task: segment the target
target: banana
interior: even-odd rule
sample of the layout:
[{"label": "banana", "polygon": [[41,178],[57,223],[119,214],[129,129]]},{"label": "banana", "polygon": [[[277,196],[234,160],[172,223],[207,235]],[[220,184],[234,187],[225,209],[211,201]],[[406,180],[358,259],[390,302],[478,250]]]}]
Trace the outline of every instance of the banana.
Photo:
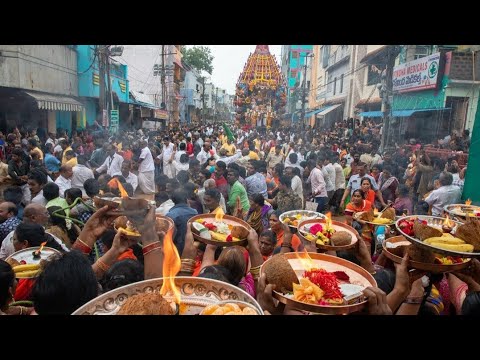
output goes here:
[{"label": "banana", "polygon": [[36,270],[32,270],[19,272],[15,274],[15,277],[18,278],[28,278],[37,276],[40,272],[40,270],[38,269]]},{"label": "banana", "polygon": [[463,252],[473,252],[474,248],[474,246],[470,244],[450,244],[438,242],[433,242],[429,244],[431,245],[442,249]]},{"label": "banana", "polygon": [[451,245],[460,244],[466,244],[464,243],[466,242],[461,239],[454,237],[445,237],[441,236],[443,237],[432,237],[425,240],[424,239],[424,243],[428,244],[432,244],[434,242],[448,244],[453,244]]},{"label": "banana", "polygon": [[13,268],[13,269],[15,273],[27,271],[32,270],[36,270],[40,269],[40,264],[24,264],[22,265],[18,265],[14,267]]},{"label": "banana", "polygon": [[[227,234],[224,234],[216,232],[210,230],[209,233],[210,233],[213,240],[222,241],[226,242],[226,240],[228,236]],[[238,241],[241,239],[234,237],[232,237],[232,241]]]}]

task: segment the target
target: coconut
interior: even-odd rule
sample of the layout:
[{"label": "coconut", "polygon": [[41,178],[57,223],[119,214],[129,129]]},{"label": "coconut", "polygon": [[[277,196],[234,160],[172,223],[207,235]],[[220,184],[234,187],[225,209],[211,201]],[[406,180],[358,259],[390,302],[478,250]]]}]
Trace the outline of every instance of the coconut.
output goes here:
[{"label": "coconut", "polygon": [[293,291],[293,283],[300,284],[296,274],[287,259],[281,254],[276,254],[263,265],[263,271],[265,272],[268,283],[276,285],[276,290],[284,293]]},{"label": "coconut", "polygon": [[343,246],[351,244],[352,240],[352,236],[349,232],[345,231],[337,231],[331,236],[330,241],[331,241],[333,246]]},{"label": "coconut", "polygon": [[248,237],[249,233],[249,232],[245,227],[236,225],[232,227],[231,233],[232,237],[235,237],[239,239],[245,239]]},{"label": "coconut", "polygon": [[122,306],[117,314],[120,315],[174,315],[176,312],[176,305],[164,299],[163,296],[157,293],[142,293],[131,296]]}]

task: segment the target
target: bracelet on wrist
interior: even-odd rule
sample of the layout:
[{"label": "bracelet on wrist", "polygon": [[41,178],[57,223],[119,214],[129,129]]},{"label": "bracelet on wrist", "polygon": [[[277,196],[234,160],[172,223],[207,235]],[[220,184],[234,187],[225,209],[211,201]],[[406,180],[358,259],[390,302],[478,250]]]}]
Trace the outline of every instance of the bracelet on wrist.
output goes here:
[{"label": "bracelet on wrist", "polygon": [[425,296],[425,292],[423,295],[417,296],[409,296],[405,299],[404,303],[411,304],[421,304]]},{"label": "bracelet on wrist", "polygon": [[72,246],[72,248],[77,249],[84,253],[88,255],[92,250],[93,249],[79,238],[77,238],[77,239]]},{"label": "bracelet on wrist", "polygon": [[149,251],[154,249],[159,248],[161,247],[161,243],[160,241],[156,241],[147,245],[142,248],[142,252],[144,255],[149,252]]}]

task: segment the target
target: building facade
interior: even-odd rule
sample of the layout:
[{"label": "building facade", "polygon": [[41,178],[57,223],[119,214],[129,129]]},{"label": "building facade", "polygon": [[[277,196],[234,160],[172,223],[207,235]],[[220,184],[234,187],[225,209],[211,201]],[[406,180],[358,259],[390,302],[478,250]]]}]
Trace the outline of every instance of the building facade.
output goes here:
[{"label": "building facade", "polygon": [[39,128],[39,136],[46,137],[46,131],[55,132],[60,128],[67,129],[77,125],[84,107],[77,97],[78,93],[77,60],[76,45],[0,45],[0,130],[6,132],[17,126],[26,130]]},{"label": "building facade", "polygon": [[349,114],[352,102],[350,96],[353,85],[356,45],[314,45],[313,54],[311,80],[309,91],[308,103],[310,111],[307,115],[311,126],[330,128],[335,122],[343,119]]},{"label": "building facade", "polygon": [[100,88],[99,53],[101,45],[77,45],[78,65],[78,94],[81,98],[85,106],[79,122],[77,122],[77,128],[84,128],[88,125],[92,125],[96,121],[100,124],[107,125],[110,117],[108,110],[119,110],[119,118],[120,124],[124,124],[128,122],[130,117],[128,104],[129,102],[129,86],[127,65],[122,64],[116,61],[110,56],[108,60],[109,64],[110,76],[105,75],[105,85],[110,77],[111,91],[106,91],[106,100],[108,104],[105,116],[101,113],[99,104]]},{"label": "building facade", "polygon": [[[389,136],[391,140],[401,143],[414,139],[426,144],[431,143],[455,131],[460,134],[464,129],[471,131],[473,127],[479,93],[479,78],[480,64],[477,59],[478,51],[478,46],[470,45],[459,46],[453,45],[400,45],[393,70],[392,83],[392,92],[387,92],[392,109]],[[381,63],[382,54],[388,50],[388,46],[383,46],[365,57],[363,62],[370,65],[374,62]],[[359,116],[369,119],[381,119],[383,115],[382,111],[370,111],[360,111]]]},{"label": "building facade", "polygon": [[297,109],[297,102],[302,100],[303,94],[300,80],[308,57],[313,51],[314,45],[283,45],[281,53],[281,70],[286,82],[287,102],[287,113],[294,113]]}]

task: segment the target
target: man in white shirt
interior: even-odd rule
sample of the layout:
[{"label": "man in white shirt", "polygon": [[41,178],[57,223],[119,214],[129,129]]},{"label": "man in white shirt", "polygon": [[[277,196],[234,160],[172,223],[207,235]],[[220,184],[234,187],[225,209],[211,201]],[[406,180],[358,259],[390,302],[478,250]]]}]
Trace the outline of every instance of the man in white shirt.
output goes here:
[{"label": "man in white shirt", "polygon": [[196,159],[200,162],[201,166],[206,162],[208,158],[213,157],[218,160],[218,156],[212,148],[211,150],[211,145],[209,142],[205,142],[201,151],[198,153]]},{"label": "man in white shirt", "polygon": [[462,194],[460,189],[458,186],[452,185],[453,181],[453,177],[451,173],[445,171],[440,173],[439,180],[441,186],[437,189],[432,191],[425,200],[431,207],[433,216],[442,216],[445,206],[452,204],[456,204],[460,203]]},{"label": "man in white shirt", "polygon": [[82,196],[85,197],[86,193],[83,185],[87,179],[94,179],[93,171],[86,166],[86,159],[84,155],[78,155],[77,160],[78,164],[73,167],[73,175],[71,181],[71,186],[74,188],[79,188],[82,192]]},{"label": "man in white shirt", "polygon": [[299,176],[295,174],[295,171],[293,167],[288,167],[283,171],[285,171],[285,175],[291,178],[291,187],[294,193],[302,199],[302,209],[304,206],[304,201],[303,186],[302,181]]},{"label": "man in white shirt", "polygon": [[174,202],[170,199],[168,195],[165,191],[162,191],[158,193],[157,192],[155,201],[156,200],[157,204],[161,204],[156,208],[155,213],[157,214],[165,216],[173,206],[175,206]]},{"label": "man in white shirt", "polygon": [[164,143],[163,148],[161,154],[157,156],[157,160],[158,159],[162,161],[163,159],[163,173],[169,177],[170,178],[174,178],[175,176],[175,169],[173,163],[175,150],[174,148],[174,144],[169,141],[171,140],[167,137],[164,138]]},{"label": "man in white shirt", "polygon": [[60,144],[62,144],[60,143],[66,139],[62,138],[59,138],[57,141],[57,143],[54,148],[53,155],[58,158],[60,153],[62,153],[63,150]]},{"label": "man in white shirt", "polygon": [[328,201],[328,195],[326,189],[326,185],[321,169],[323,160],[318,159],[316,163],[315,160],[309,160],[308,165],[312,170],[307,180],[307,183],[311,183],[312,194],[317,204],[317,211],[322,212],[325,208]]},{"label": "man in white shirt", "polygon": [[335,185],[336,181],[335,176],[336,176],[334,167],[333,166],[330,161],[330,160],[326,155],[323,162],[322,173],[326,182],[326,187],[329,200],[331,200],[335,191]]},{"label": "man in white shirt", "polygon": [[131,161],[127,160],[124,160],[122,164],[122,169],[121,167],[122,175],[125,179],[127,183],[131,184],[133,189],[134,193],[138,185],[138,177],[134,174],[130,172],[131,168]]},{"label": "man in white shirt", "polygon": [[333,165],[335,172],[335,192],[329,204],[333,207],[333,211],[338,214],[340,206],[340,202],[346,185],[345,182],[345,178],[342,166],[338,162],[338,157],[332,154],[331,160],[335,162]]},{"label": "man in white shirt", "polygon": [[155,194],[154,169],[155,169],[154,164],[153,157],[146,141],[141,141],[140,145],[142,149],[138,162],[139,162],[138,172],[138,184],[143,193],[148,194]]},{"label": "man in white shirt", "polygon": [[186,154],[185,148],[186,150],[186,144],[185,142],[181,142],[178,146],[178,149],[175,153],[175,158],[174,158],[177,163],[181,162],[180,161],[180,158],[182,154]]},{"label": "man in white shirt", "polygon": [[123,162],[123,157],[116,153],[116,148],[113,144],[108,144],[107,151],[108,155],[103,164],[99,168],[95,169],[94,173],[100,174],[106,171],[106,173],[112,177],[116,175],[121,175],[121,166]]},{"label": "man in white shirt", "polygon": [[46,147],[48,143],[52,144],[52,148],[56,148],[54,147],[58,144],[58,140],[55,139],[56,136],[55,133],[48,132],[49,136],[45,144]]},{"label": "man in white shirt", "polygon": [[71,180],[73,175],[73,171],[71,166],[69,165],[64,165],[60,167],[60,176],[55,180],[55,184],[57,184],[59,188],[59,194],[61,198],[64,198],[65,189],[66,190],[70,189],[72,187]]},{"label": "man in white shirt", "polygon": [[298,156],[298,154],[294,152],[290,152],[290,153],[286,159],[285,162],[285,167],[294,167],[298,168],[300,172],[300,176],[304,176],[303,175],[304,168],[299,165]]},{"label": "man in white shirt", "polygon": [[219,155],[218,161],[222,161],[227,165],[239,159],[242,155],[241,151],[240,150],[236,150],[235,154],[231,156],[227,156],[227,150],[223,148],[219,150]]}]

